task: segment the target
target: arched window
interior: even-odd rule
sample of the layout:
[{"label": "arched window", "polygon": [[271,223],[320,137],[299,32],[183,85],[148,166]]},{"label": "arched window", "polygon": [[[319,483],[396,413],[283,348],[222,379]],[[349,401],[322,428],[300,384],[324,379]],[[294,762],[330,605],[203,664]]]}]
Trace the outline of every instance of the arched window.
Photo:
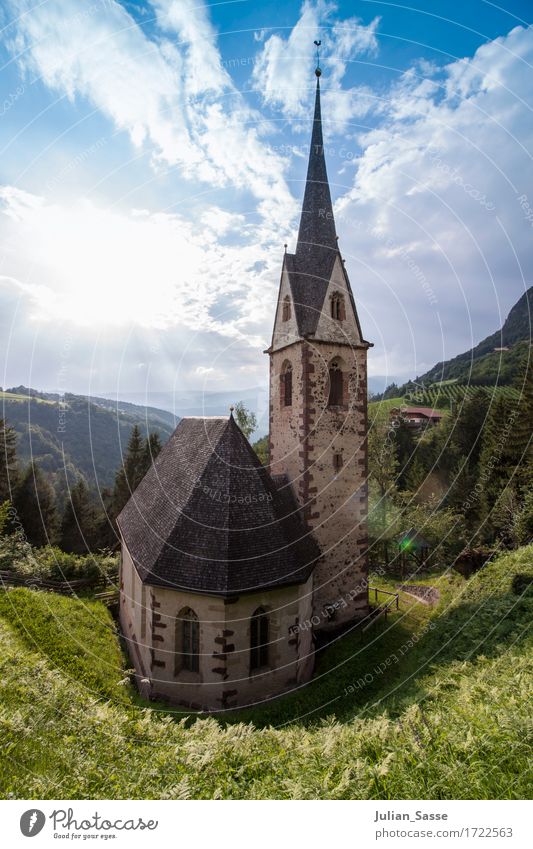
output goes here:
[{"label": "arched window", "polygon": [[176,621],[176,629],[175,670],[175,674],[183,670],[194,672],[199,672],[199,624],[198,617],[191,608],[185,608],[179,612]]},{"label": "arched window", "polygon": [[344,402],[344,379],[340,360],[333,360],[329,368],[329,391],[328,406],[341,406]]},{"label": "arched window", "polygon": [[292,406],[292,366],[287,360],[283,365],[280,377],[280,396],[281,406]]},{"label": "arched window", "polygon": [[282,312],[282,319],[284,322],[290,320],[291,316],[291,304],[289,296],[285,296],[283,301]]},{"label": "arched window", "polygon": [[259,607],[253,614],[251,618],[250,657],[250,669],[254,670],[268,665],[269,661],[269,621],[267,613],[263,607]]},{"label": "arched window", "polygon": [[333,319],[341,321],[345,319],[346,315],[345,310],[344,298],[342,294],[335,292],[331,299],[331,315]]}]

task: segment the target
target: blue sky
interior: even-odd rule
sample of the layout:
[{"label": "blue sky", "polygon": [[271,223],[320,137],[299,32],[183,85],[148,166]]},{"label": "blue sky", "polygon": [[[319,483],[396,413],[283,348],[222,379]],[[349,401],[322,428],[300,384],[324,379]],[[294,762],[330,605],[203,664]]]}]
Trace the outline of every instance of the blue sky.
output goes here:
[{"label": "blue sky", "polygon": [[48,389],[141,395],[164,391],[238,389],[267,385],[267,358],[261,353],[269,343],[284,241],[294,246],[308,148],[314,83],[314,38],[322,39],[323,103],[327,160],[341,244],[366,337],[375,343],[369,364],[373,384],[412,377],[491,333],[532,280],[532,166],[533,34],[530,2],[440,2],[262,3],[242,1],[209,5],[185,0],[122,3],[106,0],[4,0],[0,14],[0,309],[3,386],[21,383]]}]

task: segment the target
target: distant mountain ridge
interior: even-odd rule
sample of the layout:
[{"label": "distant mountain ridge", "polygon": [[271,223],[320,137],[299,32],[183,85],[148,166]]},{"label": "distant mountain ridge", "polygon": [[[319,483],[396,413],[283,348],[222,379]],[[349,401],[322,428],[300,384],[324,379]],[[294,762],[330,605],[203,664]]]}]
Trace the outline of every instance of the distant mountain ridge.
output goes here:
[{"label": "distant mountain ridge", "polygon": [[515,377],[521,361],[533,339],[533,285],[521,297],[510,311],[501,329],[491,334],[471,349],[447,361],[441,362],[421,376],[416,378],[416,382],[427,386],[443,380],[454,380],[471,383],[508,385]]},{"label": "distant mountain ridge", "polygon": [[67,479],[70,485],[82,476],[93,490],[112,486],[133,426],[137,424],[144,436],[150,432],[157,432],[164,443],[170,436],[180,418],[164,410],[68,393],[63,396],[19,386],[0,394],[0,415],[17,432],[17,453],[22,466],[35,459],[53,484],[57,494],[64,497]]}]

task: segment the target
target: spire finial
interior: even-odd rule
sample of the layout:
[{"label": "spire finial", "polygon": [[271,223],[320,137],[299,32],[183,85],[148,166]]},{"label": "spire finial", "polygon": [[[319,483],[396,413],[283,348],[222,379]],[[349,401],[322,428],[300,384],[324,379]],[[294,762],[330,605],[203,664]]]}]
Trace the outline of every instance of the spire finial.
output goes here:
[{"label": "spire finial", "polygon": [[320,53],[319,49],[321,45],[321,40],[316,40],[315,39],[314,44],[316,47],[316,58],[317,66],[316,64],[315,74],[318,79],[321,75],[320,62]]}]

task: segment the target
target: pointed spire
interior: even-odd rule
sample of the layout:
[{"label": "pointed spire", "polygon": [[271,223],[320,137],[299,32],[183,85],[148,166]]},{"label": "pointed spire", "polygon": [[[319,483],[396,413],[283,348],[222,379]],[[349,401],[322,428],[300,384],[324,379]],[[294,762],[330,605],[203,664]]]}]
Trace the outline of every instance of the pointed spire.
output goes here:
[{"label": "pointed spire", "polygon": [[317,47],[317,66],[315,72],[317,79],[312,136],[305,190],[296,253],[298,254],[314,252],[320,247],[337,251],[336,232],[324,153],[320,97],[320,82],[321,70],[319,64],[318,49],[319,43]]}]

